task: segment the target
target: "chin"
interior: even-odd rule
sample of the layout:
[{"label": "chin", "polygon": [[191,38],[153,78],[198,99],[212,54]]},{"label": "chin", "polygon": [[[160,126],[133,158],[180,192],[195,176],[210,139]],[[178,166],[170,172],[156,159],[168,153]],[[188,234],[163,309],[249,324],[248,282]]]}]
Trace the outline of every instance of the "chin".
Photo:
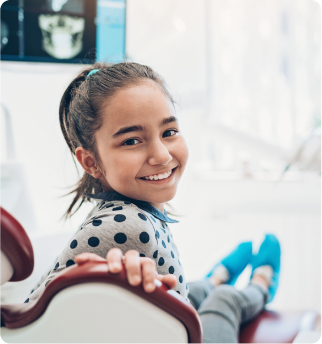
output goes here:
[{"label": "chin", "polygon": [[174,197],[176,193],[176,189],[175,191],[165,193],[164,195],[155,195],[152,197],[147,197],[146,200],[147,202],[156,203],[164,203],[172,200]]}]

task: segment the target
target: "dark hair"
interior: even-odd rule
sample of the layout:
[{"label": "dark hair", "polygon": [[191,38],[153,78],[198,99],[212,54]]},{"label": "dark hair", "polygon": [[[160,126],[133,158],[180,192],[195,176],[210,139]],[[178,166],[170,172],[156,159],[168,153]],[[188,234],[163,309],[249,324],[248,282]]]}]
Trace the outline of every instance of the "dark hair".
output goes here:
[{"label": "dark hair", "polygon": [[[83,147],[92,153],[96,162],[103,171],[98,153],[96,148],[95,133],[102,125],[102,110],[108,99],[119,89],[142,83],[147,79],[152,80],[159,84],[165,93],[174,104],[173,99],[170,94],[163,79],[154,71],[150,67],[136,63],[130,62],[124,62],[111,65],[104,63],[96,63],[80,72],[78,76],[72,81],[65,91],[62,97],[59,110],[60,126],[67,144],[72,154],[75,163],[74,155],[77,147]],[[65,218],[72,216],[81,206],[84,201],[90,201],[90,198],[82,193],[96,193],[104,191],[99,181],[85,171],[83,176],[69,194],[76,193],[73,200],[65,214]],[[94,69],[100,70],[87,78],[87,74]],[[80,199],[80,203],[73,213],[73,208]]]}]

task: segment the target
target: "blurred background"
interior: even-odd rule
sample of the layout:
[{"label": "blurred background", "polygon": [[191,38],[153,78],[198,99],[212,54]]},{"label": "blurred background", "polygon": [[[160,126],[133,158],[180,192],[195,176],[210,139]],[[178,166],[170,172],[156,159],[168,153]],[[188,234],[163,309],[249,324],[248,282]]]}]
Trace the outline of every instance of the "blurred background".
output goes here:
[{"label": "blurred background", "polygon": [[[22,302],[43,274],[47,272],[93,206],[87,203],[72,219],[65,222],[61,218],[71,202],[71,196],[63,197],[78,180],[78,175],[59,128],[58,107],[63,92],[71,80],[85,64],[100,60],[115,62],[125,59],[149,65],[164,77],[177,103],[177,114],[190,151],[190,158],[176,197],[171,203],[180,223],[170,226],[184,263],[187,280],[201,279],[215,263],[242,241],[253,240],[255,254],[266,233],[273,233],[280,239],[282,250],[282,264],[279,291],[268,308],[279,310],[321,309],[321,134],[321,5],[315,0],[156,0],[98,1],[72,0],[9,0],[2,5],[1,24],[1,205],[16,216],[26,228],[35,248],[36,262],[34,274],[23,283],[2,285],[2,302]],[[249,280],[250,268],[237,280],[237,288],[243,288]]]}]

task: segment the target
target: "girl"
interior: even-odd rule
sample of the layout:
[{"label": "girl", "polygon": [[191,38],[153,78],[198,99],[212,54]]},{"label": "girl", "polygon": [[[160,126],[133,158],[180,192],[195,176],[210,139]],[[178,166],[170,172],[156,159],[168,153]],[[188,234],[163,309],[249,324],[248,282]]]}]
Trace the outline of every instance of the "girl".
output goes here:
[{"label": "girl", "polygon": [[[239,325],[253,317],[261,311],[268,299],[274,296],[278,281],[280,245],[273,235],[266,236],[258,254],[253,258],[251,243],[242,243],[209,274],[208,280],[187,284],[177,249],[167,223],[178,222],[169,217],[164,207],[165,203],[173,198],[187,162],[188,156],[187,146],[181,134],[175,112],[173,100],[162,78],[149,67],[134,63],[122,63],[111,65],[97,63],[79,74],[66,89],[60,104],[60,123],[64,137],[71,152],[82,166],[85,172],[74,191],[76,195],[66,213],[66,217],[71,216],[75,206],[80,200],[79,208],[84,201],[98,200],[97,204],[58,259],[55,265],[38,289],[33,292],[26,302],[37,300],[50,281],[63,269],[74,264],[92,260],[106,260],[111,274],[120,272],[124,263],[130,285],[139,285],[142,281],[145,292],[153,292],[155,288],[154,279],[158,279],[177,291],[182,297],[190,301],[199,312],[203,326],[205,342],[237,342]],[[253,271],[250,285],[242,292],[224,283],[233,283],[246,266],[252,259]]]}]

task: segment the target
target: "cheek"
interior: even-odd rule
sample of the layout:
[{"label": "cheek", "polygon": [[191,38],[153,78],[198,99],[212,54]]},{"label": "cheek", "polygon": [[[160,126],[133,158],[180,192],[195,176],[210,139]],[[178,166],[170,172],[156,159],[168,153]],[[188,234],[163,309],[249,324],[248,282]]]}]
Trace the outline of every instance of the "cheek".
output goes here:
[{"label": "cheek", "polygon": [[136,176],[138,168],[138,159],[134,159],[133,154],[126,154],[118,153],[110,157],[109,161],[106,167],[106,179],[112,183],[120,183],[124,184],[130,180],[132,176]]},{"label": "cheek", "polygon": [[185,167],[186,164],[188,159],[189,154],[188,147],[186,143],[186,142],[182,136],[180,144],[177,150],[177,156],[180,163],[182,167]]}]

